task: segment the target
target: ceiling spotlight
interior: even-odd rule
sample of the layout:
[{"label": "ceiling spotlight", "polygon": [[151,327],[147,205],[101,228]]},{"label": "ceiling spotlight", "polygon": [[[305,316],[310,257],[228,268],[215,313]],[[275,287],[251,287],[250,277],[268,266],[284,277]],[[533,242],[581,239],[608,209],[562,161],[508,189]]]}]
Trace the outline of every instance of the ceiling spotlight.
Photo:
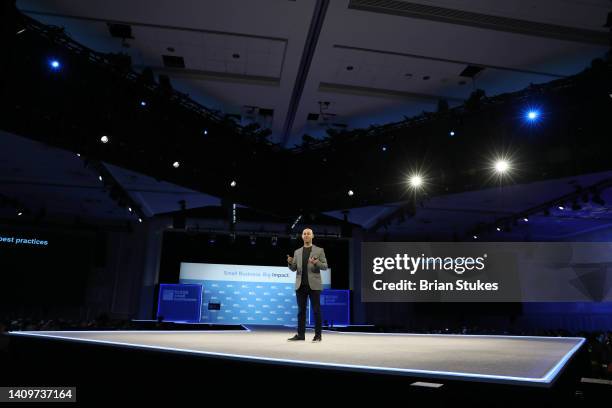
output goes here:
[{"label": "ceiling spotlight", "polygon": [[23,212],[22,211],[18,211],[17,214],[19,216],[23,215]]},{"label": "ceiling spotlight", "polygon": [[144,107],[147,106],[146,100],[145,102],[144,100],[140,102],[140,106]]},{"label": "ceiling spotlight", "polygon": [[99,181],[103,181],[103,178],[100,174],[99,179]]},{"label": "ceiling spotlight", "polygon": [[237,183],[235,180],[232,180],[230,184],[231,187],[236,187]]},{"label": "ceiling spotlight", "polygon": [[526,217],[524,217],[523,220],[524,222],[528,222],[530,220]]},{"label": "ceiling spotlight", "polygon": [[383,145],[381,149],[382,149],[383,152],[386,152],[387,150],[387,146],[385,145]]},{"label": "ceiling spotlight", "polygon": [[55,71],[59,71],[61,68],[61,63],[56,59],[52,59],[50,60],[49,61],[49,66],[51,70]]},{"label": "ceiling spotlight", "polygon": [[503,174],[509,170],[510,166],[509,162],[507,160],[503,159],[498,159],[494,164],[494,168],[497,173],[502,174]]},{"label": "ceiling spotlight", "polygon": [[529,109],[525,114],[525,119],[529,122],[536,122],[540,117],[540,111],[536,109]]},{"label": "ceiling spotlight", "polygon": [[142,223],[143,222],[142,218],[139,217],[138,220],[139,223]]},{"label": "ceiling spotlight", "polygon": [[105,144],[109,142],[109,137],[105,135],[103,135],[100,139],[101,142]]},{"label": "ceiling spotlight", "polygon": [[204,135],[207,135],[208,134],[208,130],[206,128],[203,132]]},{"label": "ceiling spotlight", "polygon": [[560,210],[564,210],[566,208],[562,205],[558,205],[560,206],[556,207]]},{"label": "ceiling spotlight", "polygon": [[452,129],[449,133],[449,136],[455,136],[455,133]]},{"label": "ceiling spotlight", "polygon": [[473,235],[473,239],[476,240],[478,239],[478,235]]},{"label": "ceiling spotlight", "polygon": [[354,194],[353,190],[349,190],[348,192],[348,196],[353,196]]},{"label": "ceiling spotlight", "polygon": [[133,211],[131,207],[128,207],[128,211],[131,213]]},{"label": "ceiling spotlight", "polygon": [[179,168],[180,164],[178,161],[176,161],[171,165],[175,168]]},{"label": "ceiling spotlight", "polygon": [[416,189],[422,186],[423,182],[423,178],[420,175],[416,174],[414,175],[412,175],[409,180],[409,183],[412,188]]}]

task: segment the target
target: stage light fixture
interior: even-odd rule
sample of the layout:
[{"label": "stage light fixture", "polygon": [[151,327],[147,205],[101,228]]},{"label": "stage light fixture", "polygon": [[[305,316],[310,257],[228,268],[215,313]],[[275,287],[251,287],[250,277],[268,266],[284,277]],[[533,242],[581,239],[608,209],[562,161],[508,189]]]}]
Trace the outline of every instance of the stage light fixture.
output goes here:
[{"label": "stage light fixture", "polygon": [[496,227],[496,231],[500,232],[501,230],[501,228],[500,227]]},{"label": "stage light fixture", "polygon": [[176,161],[171,165],[175,168],[179,168],[180,164],[178,161]]},{"label": "stage light fixture", "polygon": [[540,118],[541,114],[539,110],[535,109],[531,108],[533,109],[528,109],[525,113],[525,119],[529,122],[533,123],[538,121]]},{"label": "stage light fixture", "polygon": [[57,71],[61,70],[61,64],[59,60],[55,59],[50,59],[48,64],[49,64],[50,69],[53,71]]},{"label": "stage light fixture", "polygon": [[495,171],[499,174],[504,174],[510,169],[510,165],[508,161],[504,159],[499,159],[495,161],[494,166]]},{"label": "stage light fixture", "polygon": [[409,179],[409,183],[410,185],[413,189],[417,189],[421,187],[423,183],[423,177],[417,174],[413,174]]},{"label": "stage light fixture", "polygon": [[455,133],[452,129],[449,133],[449,136],[455,136]]},{"label": "stage light fixture", "polygon": [[204,135],[207,135],[208,134],[208,130],[206,128],[203,132]]},{"label": "stage light fixture", "polygon": [[142,223],[143,222],[142,218],[139,217],[138,220],[139,223]]},{"label": "stage light fixture", "polygon": [[525,222],[529,222],[529,219],[526,217],[524,217],[523,220]]},{"label": "stage light fixture", "polygon": [[354,195],[354,191],[353,190],[349,190],[347,194],[349,195],[347,196],[352,196]]},{"label": "stage light fixture", "polygon": [[105,135],[103,135],[100,139],[100,141],[104,144],[108,143],[109,141],[109,137]]},{"label": "stage light fixture", "polygon": [[144,100],[140,102],[140,106],[142,107],[146,107],[147,105],[146,100],[145,102]]},{"label": "stage light fixture", "polygon": [[563,210],[566,208],[562,205],[558,205],[557,207],[559,210]]},{"label": "stage light fixture", "polygon": [[230,184],[231,187],[235,187],[237,186],[237,182],[234,180],[232,180]]}]

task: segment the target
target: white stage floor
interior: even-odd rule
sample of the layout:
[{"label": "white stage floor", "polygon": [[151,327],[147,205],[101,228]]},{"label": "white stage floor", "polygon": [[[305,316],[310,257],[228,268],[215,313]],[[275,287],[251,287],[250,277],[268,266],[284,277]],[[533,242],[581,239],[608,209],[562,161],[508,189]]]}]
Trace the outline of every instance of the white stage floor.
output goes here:
[{"label": "white stage floor", "polygon": [[572,356],[585,341],[581,338],[502,336],[405,334],[349,333],[324,331],[322,343],[311,343],[312,332],[307,333],[306,342],[288,342],[287,338],[294,334],[293,329],[250,327],[248,331],[83,331],[11,332],[13,336],[32,336],[82,342],[102,343],[111,345],[177,352],[278,364],[285,364],[413,376],[431,378],[490,382],[540,386],[550,386]]}]

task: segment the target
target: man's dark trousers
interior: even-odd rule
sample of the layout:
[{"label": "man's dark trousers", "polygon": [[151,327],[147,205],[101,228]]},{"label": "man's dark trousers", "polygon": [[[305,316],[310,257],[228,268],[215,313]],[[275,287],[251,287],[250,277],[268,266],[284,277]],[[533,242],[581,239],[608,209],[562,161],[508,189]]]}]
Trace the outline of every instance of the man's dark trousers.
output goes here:
[{"label": "man's dark trousers", "polygon": [[306,306],[308,297],[310,296],[311,305],[315,319],[315,335],[321,336],[322,326],[320,304],[320,290],[312,290],[306,285],[301,284],[296,292],[296,296],[298,307],[298,336],[303,337],[305,336],[306,317]]}]

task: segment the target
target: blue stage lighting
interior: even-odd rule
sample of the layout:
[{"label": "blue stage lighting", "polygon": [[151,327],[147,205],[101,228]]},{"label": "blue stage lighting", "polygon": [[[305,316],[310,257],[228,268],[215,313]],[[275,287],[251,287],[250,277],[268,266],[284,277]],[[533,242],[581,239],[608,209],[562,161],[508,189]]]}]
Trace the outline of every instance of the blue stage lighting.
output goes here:
[{"label": "blue stage lighting", "polygon": [[55,59],[51,59],[50,61],[49,59],[49,66],[51,69],[52,70],[57,71],[61,69],[61,64],[59,60]]},{"label": "blue stage lighting", "polygon": [[535,122],[536,121],[540,118],[540,114],[539,110],[534,109],[530,109],[526,112],[525,116],[526,120],[531,122]]}]

